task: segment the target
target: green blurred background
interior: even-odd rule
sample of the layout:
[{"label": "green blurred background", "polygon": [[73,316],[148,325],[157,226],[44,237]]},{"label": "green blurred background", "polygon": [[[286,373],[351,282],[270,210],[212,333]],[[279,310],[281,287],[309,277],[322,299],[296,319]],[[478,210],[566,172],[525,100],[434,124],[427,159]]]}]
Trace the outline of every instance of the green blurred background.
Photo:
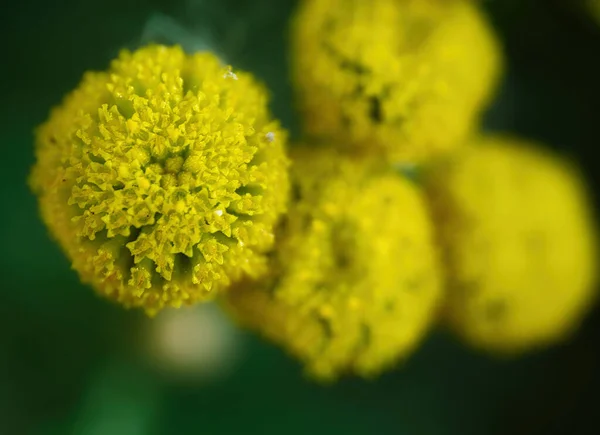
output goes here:
[{"label": "green blurred background", "polygon": [[[346,379],[331,387],[318,386],[304,378],[299,365],[277,348],[244,331],[237,330],[210,307],[185,312],[182,317],[164,315],[152,322],[138,311],[126,311],[96,297],[90,289],[81,285],[57,246],[50,240],[38,216],[36,202],[25,182],[33,160],[32,131],[47,116],[49,108],[77,84],[84,70],[105,68],[121,47],[134,48],[149,41],[183,44],[187,50],[211,48],[234,66],[252,71],[272,89],[272,110],[296,136],[298,131],[288,78],[286,28],[295,0],[185,0],[144,2],[131,0],[40,2],[27,1],[4,3],[0,16],[2,39],[0,82],[0,207],[0,434],[134,435],[139,434],[409,434],[600,434],[600,312],[596,308],[571,342],[513,361],[498,361],[466,349],[442,331],[436,331],[405,365],[373,381]],[[509,66],[499,97],[485,118],[486,129],[512,131],[544,142],[577,158],[583,164],[598,205],[598,159],[600,108],[600,28],[579,8],[577,0],[483,0],[504,43]]]}]

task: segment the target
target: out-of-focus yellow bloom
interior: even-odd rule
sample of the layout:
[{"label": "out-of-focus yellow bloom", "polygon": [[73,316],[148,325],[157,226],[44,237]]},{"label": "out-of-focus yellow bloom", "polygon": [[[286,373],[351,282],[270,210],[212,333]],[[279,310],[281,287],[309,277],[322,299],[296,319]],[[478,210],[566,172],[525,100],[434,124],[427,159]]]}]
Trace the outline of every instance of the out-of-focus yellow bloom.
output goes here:
[{"label": "out-of-focus yellow bloom", "polygon": [[242,324],[258,330],[302,360],[310,374],[320,379],[333,379],[344,373],[355,373],[365,376],[376,374],[410,352],[424,335],[433,318],[440,294],[439,266],[433,240],[432,230],[424,199],[414,186],[390,171],[376,167],[367,161],[342,156],[326,148],[319,151],[301,149],[294,156],[292,169],[294,201],[287,219],[282,225],[278,248],[273,257],[271,278],[267,283],[251,282],[232,288],[227,294],[229,307]]},{"label": "out-of-focus yellow bloom", "polygon": [[38,196],[43,219],[70,259],[84,282],[92,284],[101,294],[128,307],[142,307],[151,315],[165,306],[179,306],[208,298],[220,288],[245,274],[255,277],[264,271],[265,259],[263,253],[272,247],[274,224],[285,208],[288,189],[287,162],[283,147],[286,135],[268,113],[266,92],[250,75],[222,66],[214,55],[206,52],[188,56],[178,47],[148,46],[132,53],[124,50],[107,71],[86,74],[78,88],[68,95],[37,133],[36,151],[37,160],[29,182]]},{"label": "out-of-focus yellow bloom", "polygon": [[306,130],[309,135],[330,137],[342,143],[377,148],[395,162],[419,161],[454,148],[478,123],[480,113],[492,95],[501,69],[501,56],[497,41],[477,4],[468,0],[303,0],[292,27],[292,55],[293,73]]},{"label": "out-of-focus yellow bloom", "polygon": [[427,184],[445,253],[448,278],[446,312],[450,325],[469,342],[478,347],[499,353],[514,353],[549,344],[563,338],[577,326],[591,303],[595,293],[597,258],[595,229],[582,181],[573,167],[524,140],[498,136],[475,139],[473,144],[444,165],[431,170]]}]

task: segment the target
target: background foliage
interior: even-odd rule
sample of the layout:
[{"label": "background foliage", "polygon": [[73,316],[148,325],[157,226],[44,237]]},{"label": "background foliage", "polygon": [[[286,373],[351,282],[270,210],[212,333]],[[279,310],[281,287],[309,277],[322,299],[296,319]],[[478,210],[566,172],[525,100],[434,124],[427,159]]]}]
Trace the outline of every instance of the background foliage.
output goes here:
[{"label": "background foliage", "polygon": [[[6,5],[1,15],[2,49],[0,126],[0,278],[0,434],[221,434],[238,433],[277,434],[333,433],[358,434],[527,434],[598,433],[596,417],[600,404],[600,313],[597,308],[572,342],[513,361],[497,361],[468,350],[442,332],[436,332],[406,365],[371,382],[349,379],[327,389],[303,379],[299,366],[276,348],[245,332],[234,332],[238,349],[235,363],[218,375],[200,377],[175,374],[150,362],[146,347],[151,321],[140,312],[127,312],[96,297],[90,289],[82,286],[38,218],[36,201],[24,183],[33,160],[32,132],[64,94],[75,86],[86,69],[104,69],[121,47],[135,47],[147,41],[180,42],[188,49],[211,48],[237,67],[250,70],[267,83],[273,93],[272,110],[295,135],[298,131],[292,106],[287,69],[287,44],[285,31],[294,0],[148,1],[125,0],[42,2],[27,0]],[[580,159],[598,200],[599,185],[597,152],[600,108],[600,30],[573,0],[492,0],[482,3],[489,11],[505,46],[509,69],[498,98],[486,117],[485,128],[515,132],[544,142]]]}]

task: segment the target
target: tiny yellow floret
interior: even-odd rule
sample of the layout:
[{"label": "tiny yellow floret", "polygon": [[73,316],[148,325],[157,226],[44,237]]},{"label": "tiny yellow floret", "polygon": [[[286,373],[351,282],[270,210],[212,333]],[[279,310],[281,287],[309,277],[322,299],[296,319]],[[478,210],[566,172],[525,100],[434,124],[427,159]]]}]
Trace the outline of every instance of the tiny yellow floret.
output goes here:
[{"label": "tiny yellow floret", "polygon": [[233,72],[210,53],[187,55],[179,47],[149,46],[133,52],[123,51],[106,72],[90,72],[38,130],[36,137],[36,162],[30,178],[32,188],[38,196],[43,219],[68,256],[83,281],[92,285],[99,293],[128,307],[142,307],[151,315],[166,306],[176,307],[210,298],[223,287],[243,276],[257,277],[265,271],[265,252],[272,247],[274,224],[285,210],[288,192],[287,161],[284,151],[286,135],[268,113],[266,92],[248,73]]},{"label": "tiny yellow floret", "polygon": [[567,337],[580,323],[595,297],[597,280],[597,235],[587,194],[581,178],[575,167],[526,140],[500,136],[475,138],[470,145],[447,162],[431,169],[426,183],[444,251],[448,284],[445,311],[447,322],[456,332],[476,347],[500,354],[514,354],[554,343]]},{"label": "tiny yellow floret", "polygon": [[387,168],[381,168],[365,160],[344,156],[324,147],[317,150],[300,148],[294,151],[292,162],[292,202],[288,216],[281,224],[277,248],[273,254],[270,278],[264,281],[245,282],[226,293],[226,305],[242,324],[259,331],[301,360],[310,375],[323,380],[332,380],[343,374],[376,375],[400,359],[407,357],[424,336],[436,314],[440,292],[439,265],[429,218],[424,199],[416,187]]},{"label": "tiny yellow floret", "polygon": [[310,136],[330,138],[344,144],[370,148],[372,152],[376,150],[395,163],[419,162],[453,149],[478,125],[480,114],[492,97],[500,75],[502,61],[498,41],[476,2],[468,0],[303,0],[293,22],[292,31],[292,71],[306,131]]}]

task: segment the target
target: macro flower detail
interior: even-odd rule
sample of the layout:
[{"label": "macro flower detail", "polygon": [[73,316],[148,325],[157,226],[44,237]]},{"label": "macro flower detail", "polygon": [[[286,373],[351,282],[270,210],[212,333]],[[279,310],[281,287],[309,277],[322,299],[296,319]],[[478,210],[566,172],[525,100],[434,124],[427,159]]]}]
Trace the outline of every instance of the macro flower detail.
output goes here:
[{"label": "macro flower detail", "polygon": [[284,149],[286,135],[268,113],[266,91],[248,74],[221,65],[219,59],[209,53],[185,54],[179,47],[149,46],[133,52],[123,51],[106,72],[88,72],[78,87],[55,109],[36,134],[36,162],[29,181],[38,198],[43,219],[68,256],[83,281],[92,285],[99,293],[128,307],[142,307],[151,315],[168,305],[176,307],[210,298],[229,283],[245,275],[256,277],[265,271],[265,253],[273,244],[273,228],[286,206],[288,190],[287,170],[288,164]]},{"label": "macro flower detail", "polygon": [[445,317],[452,328],[474,346],[497,353],[517,353],[556,342],[564,338],[577,327],[595,298],[597,279],[597,235],[587,195],[580,176],[571,165],[526,140],[500,136],[489,136],[476,139],[464,151],[429,171],[426,183],[444,251],[448,284],[445,307]]},{"label": "macro flower detail", "polygon": [[305,129],[309,135],[328,138],[343,144],[369,148],[384,155],[394,163],[420,162],[453,149],[461,144],[466,135],[478,127],[480,113],[492,97],[500,75],[502,61],[498,42],[476,2],[469,0],[303,0],[296,15],[292,29],[292,71]]},{"label": "macro flower detail", "polygon": [[439,265],[430,222],[424,200],[416,187],[390,170],[369,159],[364,160],[342,155],[328,148],[297,148],[292,155],[292,201],[288,215],[279,228],[277,249],[272,256],[270,276],[263,281],[243,281],[225,294],[225,305],[242,324],[258,331],[282,346],[302,361],[308,373],[321,380],[332,380],[348,372],[371,377],[409,354],[425,334],[434,317],[440,293]]}]

